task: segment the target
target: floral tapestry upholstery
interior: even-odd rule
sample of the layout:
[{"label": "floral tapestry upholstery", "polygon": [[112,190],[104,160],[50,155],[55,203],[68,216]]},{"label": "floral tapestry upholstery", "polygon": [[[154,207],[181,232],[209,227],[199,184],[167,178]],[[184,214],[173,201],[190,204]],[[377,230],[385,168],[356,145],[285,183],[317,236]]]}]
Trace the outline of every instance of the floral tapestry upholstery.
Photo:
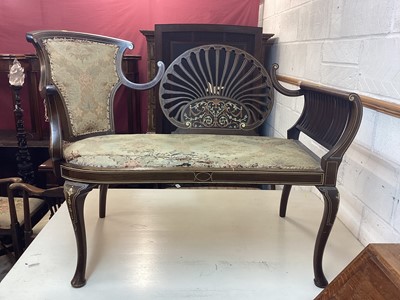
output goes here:
[{"label": "floral tapestry upholstery", "polygon": [[108,131],[111,127],[110,118],[110,99],[113,89],[119,81],[116,69],[115,59],[118,49],[117,45],[102,44],[89,41],[79,40],[72,40],[60,38],[49,39],[44,41],[45,48],[48,53],[50,59],[51,73],[51,78],[57,88],[64,99],[71,125],[71,131],[74,136],[79,136],[84,134]]},{"label": "floral tapestry upholstery", "polygon": [[67,162],[81,166],[104,168],[170,168],[181,166],[192,168],[202,168],[257,169],[262,168],[288,170],[321,170],[319,159],[312,156],[298,141],[276,138],[256,136],[212,135],[204,134],[200,135],[192,134],[143,134],[127,135],[119,134],[94,137],[81,140],[71,144],[66,144],[64,148],[64,156]]},{"label": "floral tapestry upholstery", "polygon": [[[9,206],[9,202],[7,197],[0,197],[0,228],[9,228],[11,223],[10,217]],[[17,218],[19,223],[22,224],[24,220],[23,205],[23,199],[21,198],[14,198],[15,206],[16,206]],[[29,199],[29,203],[30,211],[32,212],[36,210],[43,202],[43,200],[36,198],[31,198]]]}]

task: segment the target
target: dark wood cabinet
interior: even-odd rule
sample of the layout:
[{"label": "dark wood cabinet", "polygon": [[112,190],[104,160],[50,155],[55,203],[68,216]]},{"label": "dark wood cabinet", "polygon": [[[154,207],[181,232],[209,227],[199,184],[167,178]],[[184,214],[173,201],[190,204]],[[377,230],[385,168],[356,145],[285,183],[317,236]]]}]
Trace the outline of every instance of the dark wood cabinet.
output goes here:
[{"label": "dark wood cabinet", "polygon": [[368,300],[391,299],[400,299],[400,244],[370,244],[315,298],[319,300],[332,299],[341,299],[345,300],[352,299]]},{"label": "dark wood cabinet", "polygon": [[[261,62],[264,63],[270,45],[268,41],[274,34],[262,34],[262,27],[210,24],[155,24],[155,30],[141,30],[147,41],[148,60],[147,64],[148,68],[148,78],[154,78],[156,71],[156,62],[160,60],[164,62],[167,67],[174,59],[187,50],[197,46],[208,44],[224,44],[236,47],[245,50],[251,54]],[[170,133],[174,128],[163,115],[159,106],[158,95],[158,89],[152,89],[148,95],[148,131],[154,131],[158,133]]]}]

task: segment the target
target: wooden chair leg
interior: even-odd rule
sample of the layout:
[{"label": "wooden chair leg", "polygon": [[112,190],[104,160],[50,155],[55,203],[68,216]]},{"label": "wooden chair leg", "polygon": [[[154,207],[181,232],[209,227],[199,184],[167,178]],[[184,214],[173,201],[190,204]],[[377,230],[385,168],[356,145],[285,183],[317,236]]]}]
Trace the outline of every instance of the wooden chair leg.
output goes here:
[{"label": "wooden chair leg", "polygon": [[25,249],[29,246],[33,239],[33,233],[31,216],[30,211],[29,194],[25,191],[23,191],[24,212],[24,235]]},{"label": "wooden chair leg", "polygon": [[21,238],[21,236],[18,232],[16,228],[17,228],[18,224],[15,224],[14,227],[11,238],[12,240],[12,249],[14,253],[15,259],[17,261],[22,254],[23,252],[23,242]]},{"label": "wooden chair leg", "polygon": [[286,215],[287,205],[289,196],[292,186],[293,185],[284,185],[281,197],[280,206],[280,211],[279,213],[280,217],[285,217]]},{"label": "wooden chair leg", "polygon": [[84,218],[84,204],[87,194],[96,186],[92,184],[85,184],[76,182],[66,181],[64,184],[64,193],[76,239],[77,249],[77,264],[75,273],[71,281],[71,285],[76,288],[84,286],[86,283],[85,275],[87,258],[87,248],[85,227]]},{"label": "wooden chair leg", "polygon": [[324,209],[323,216],[317,236],[314,251],[314,257],[313,261],[314,267],[314,281],[316,286],[323,288],[327,286],[328,282],[325,276],[323,271],[322,264],[323,255],[325,247],[336,217],[339,205],[339,195],[338,191],[336,187],[316,187],[322,193],[324,200]]},{"label": "wooden chair leg", "polygon": [[107,193],[109,185],[100,185],[99,205],[99,217],[101,218],[105,218],[106,212],[106,203]]}]

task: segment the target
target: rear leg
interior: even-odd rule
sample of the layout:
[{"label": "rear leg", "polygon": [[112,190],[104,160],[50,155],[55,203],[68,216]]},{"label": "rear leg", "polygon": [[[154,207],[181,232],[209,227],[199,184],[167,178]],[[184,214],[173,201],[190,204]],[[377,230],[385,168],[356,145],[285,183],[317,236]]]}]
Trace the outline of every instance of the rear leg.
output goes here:
[{"label": "rear leg", "polygon": [[285,217],[286,215],[287,205],[289,196],[292,186],[293,185],[284,185],[282,192],[280,206],[280,214],[279,212],[280,217]]},{"label": "rear leg", "polygon": [[99,217],[101,218],[105,218],[106,212],[106,203],[107,193],[109,185],[105,184],[101,184],[99,188],[100,188],[99,203]]}]

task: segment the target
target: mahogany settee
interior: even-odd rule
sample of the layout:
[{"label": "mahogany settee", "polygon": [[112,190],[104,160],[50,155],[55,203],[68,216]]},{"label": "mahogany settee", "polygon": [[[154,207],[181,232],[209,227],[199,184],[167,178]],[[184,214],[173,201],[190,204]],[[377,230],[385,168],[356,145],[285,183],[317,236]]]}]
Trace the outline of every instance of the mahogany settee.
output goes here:
[{"label": "mahogany settee", "polygon": [[[295,185],[315,186],[322,194],[324,201],[324,210],[314,249],[314,264],[315,284],[321,288],[327,285],[322,266],[323,253],[338,210],[339,194],[336,185],[338,169],[344,154],[356,135],[362,116],[362,105],[357,94],[303,84],[298,90],[292,91],[280,85],[276,78],[277,64],[271,72],[271,76],[255,58],[243,50],[225,45],[204,45],[186,51],[173,61],[164,72],[164,63],[158,62],[159,69],[155,78],[148,84],[136,84],[127,80],[121,71],[121,59],[125,50],[133,47],[130,42],[114,38],[82,33],[63,31],[36,31],[27,34],[27,40],[35,46],[40,62],[41,70],[40,89],[46,99],[51,124],[50,153],[56,175],[65,180],[64,192],[76,238],[77,250],[77,260],[76,271],[71,282],[73,287],[80,287],[86,284],[85,274],[87,255],[84,216],[85,197],[94,188],[100,188],[99,216],[105,218],[107,188],[113,184],[169,183],[212,184],[278,184],[284,186],[281,199],[280,216],[284,217],[291,187]],[[158,83],[160,106],[166,117],[178,129],[176,134],[115,134],[113,122],[113,99],[116,89],[122,84],[135,89],[150,89]],[[268,116],[273,106],[275,90],[288,96],[303,96],[304,108],[299,118],[289,130],[287,138],[261,137],[258,130]],[[300,134],[304,134],[327,149],[326,153],[320,158],[299,140]]]}]

